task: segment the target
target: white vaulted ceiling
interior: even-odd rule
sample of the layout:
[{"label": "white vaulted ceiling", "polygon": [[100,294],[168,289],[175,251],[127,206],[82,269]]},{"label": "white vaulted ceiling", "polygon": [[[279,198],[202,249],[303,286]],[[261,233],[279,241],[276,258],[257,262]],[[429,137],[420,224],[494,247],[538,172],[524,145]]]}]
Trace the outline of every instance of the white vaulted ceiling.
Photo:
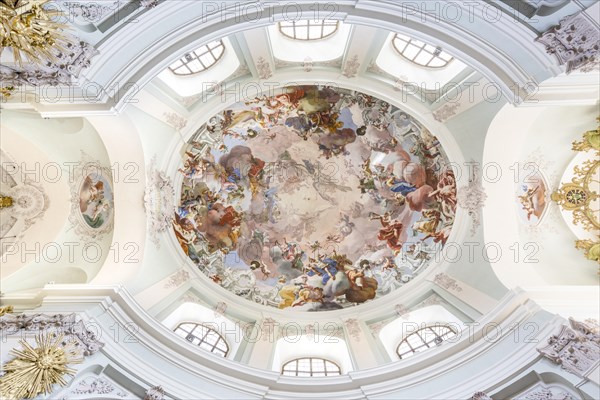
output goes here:
[{"label": "white vaulted ceiling", "polygon": [[[594,1],[572,1],[531,18],[517,12],[504,2],[438,2],[426,11],[415,11],[413,2],[358,0],[296,2],[293,8],[312,16],[317,8],[324,18],[341,21],[336,32],[325,39],[297,42],[281,35],[276,24],[292,12],[289,3],[242,1],[228,7],[222,2],[168,0],[153,2],[57,2],[73,13],[71,24],[76,35],[98,51],[71,85],[18,87],[15,96],[2,102],[2,164],[10,159],[26,169],[37,163],[82,163],[90,156],[113,174],[114,218],[110,233],[98,238],[82,236],[73,226],[70,207],[74,201],[72,182],[42,183],[50,206],[10,245],[35,247],[35,243],[95,242],[102,250],[102,258],[90,263],[85,256],[50,263],[21,258],[19,251],[9,255],[2,267],[2,295],[18,308],[28,309],[48,295],[59,304],[70,297],[108,298],[118,306],[116,319],[132,315],[146,335],[140,347],[153,343],[160,349],[144,355],[168,360],[165,375],[175,382],[182,369],[193,384],[181,383],[173,393],[190,394],[196,378],[215,375],[210,384],[223,389],[223,399],[245,395],[276,399],[302,397],[302,385],[277,373],[279,364],[300,354],[301,346],[278,344],[284,350],[273,353],[268,343],[236,344],[224,361],[191,352],[189,346],[170,332],[183,320],[223,318],[232,338],[246,324],[258,326],[271,318],[282,323],[331,324],[345,331],[343,346],[315,351],[338,357],[346,375],[312,389],[315,398],[330,390],[343,398],[401,398],[427,390],[427,396],[462,396],[478,385],[498,389],[486,378],[463,387],[457,382],[463,353],[471,371],[493,367],[478,356],[498,360],[498,379],[510,380],[510,341],[473,348],[464,339],[428,357],[423,353],[404,363],[393,363],[396,344],[404,333],[395,326],[411,316],[421,324],[443,319],[466,326],[474,321],[510,323],[530,318],[551,319],[533,301],[552,313],[584,319],[598,315],[598,267],[572,246],[575,238],[554,204],[549,204],[547,214],[535,229],[523,224],[510,171],[514,163],[540,162],[551,189],[555,189],[574,155],[569,146],[586,131],[594,129],[598,110],[598,70],[567,73],[535,38],[566,16],[586,10],[592,16],[598,6]],[[360,92],[389,103],[411,116],[437,137],[451,164],[458,167],[456,185],[460,193],[473,184],[469,163],[498,164],[503,174],[500,180],[484,179],[485,208],[474,211],[459,203],[448,252],[415,279],[389,296],[333,312],[291,312],[240,298],[211,281],[183,252],[171,227],[172,214],[181,197],[183,159],[186,146],[211,119],[236,103],[280,92],[287,86],[329,86]],[[441,48],[456,59],[443,69],[427,69],[411,63],[396,52],[391,42],[397,32]],[[197,74],[178,77],[167,68],[187,53],[215,40],[222,40],[226,50],[215,65]],[[496,263],[484,249],[491,242],[505,252]],[[447,391],[429,383],[430,377],[442,376],[450,382]],[[534,263],[527,262],[528,243],[535,243]],[[133,369],[125,355],[113,354],[118,363]],[[158,380],[158,363],[147,367]],[[520,252],[517,260],[511,250],[516,242]],[[217,308],[226,303],[226,310],[220,317]],[[14,66],[3,54],[3,65]],[[525,2],[535,9],[536,1]],[[462,252],[455,260],[452,251]]]}]

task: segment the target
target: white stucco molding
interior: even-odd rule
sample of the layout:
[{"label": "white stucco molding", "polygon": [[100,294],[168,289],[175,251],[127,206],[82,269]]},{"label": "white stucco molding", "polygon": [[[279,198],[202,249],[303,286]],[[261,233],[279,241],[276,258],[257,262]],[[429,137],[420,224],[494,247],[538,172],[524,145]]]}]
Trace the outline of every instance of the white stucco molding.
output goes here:
[{"label": "white stucco molding", "polygon": [[[288,2],[239,2],[235,3],[173,0],[164,2],[138,16],[135,23],[122,24],[97,45],[98,54],[76,87],[58,87],[59,93],[54,103],[40,101],[32,104],[36,110],[48,117],[69,113],[92,114],[108,114],[119,112],[131,97],[183,53],[210,41],[238,32],[272,24],[290,13]],[[425,41],[435,42],[498,85],[504,96],[511,102],[519,103],[524,94],[521,89],[530,83],[536,84],[561,72],[560,68],[552,63],[541,47],[532,45],[535,33],[509,15],[490,11],[490,5],[482,0],[467,2],[432,2],[344,0],[333,3],[327,0],[316,0],[309,3],[293,3],[301,13],[313,16],[316,8],[326,10],[335,4],[333,17],[346,22],[405,32]]]},{"label": "white stucco molding", "polygon": [[[265,399],[322,398],[342,399],[359,398],[414,398],[417,390],[420,398],[467,398],[477,391],[509,378],[538,359],[536,344],[515,334],[515,328],[523,336],[532,332],[521,329],[524,323],[536,324],[537,329],[529,338],[545,337],[556,328],[559,321],[543,312],[520,291],[512,291],[492,310],[467,332],[462,332],[456,341],[446,342],[434,350],[417,354],[409,359],[359,371],[355,371],[343,376],[310,380],[310,386],[302,379],[281,376],[276,372],[258,369],[205,352],[191,350],[189,343],[175,335],[148,314],[124,288],[116,286],[52,285],[43,289],[44,303],[36,312],[56,313],[67,310],[84,314],[95,323],[106,344],[102,351],[112,362],[113,367],[126,371],[139,381],[162,386],[169,398],[261,398]],[[113,340],[116,323],[120,326],[136,326],[129,341]],[[437,378],[456,383],[451,387],[434,384]],[[482,371],[475,379],[462,379],[474,370]]]}]

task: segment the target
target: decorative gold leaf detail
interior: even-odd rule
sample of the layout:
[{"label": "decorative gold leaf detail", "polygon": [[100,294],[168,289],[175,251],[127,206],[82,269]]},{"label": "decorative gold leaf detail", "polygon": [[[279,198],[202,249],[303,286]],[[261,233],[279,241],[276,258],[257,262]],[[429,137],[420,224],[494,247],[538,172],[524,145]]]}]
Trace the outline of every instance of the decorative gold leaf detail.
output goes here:
[{"label": "decorative gold leaf detail", "polygon": [[[0,55],[5,48],[12,48],[14,60],[22,67],[29,62],[42,66],[51,61],[58,61],[55,53],[66,51],[67,45],[73,41],[65,33],[67,25],[59,21],[60,18],[64,19],[63,13],[46,5],[50,0],[0,0]],[[7,97],[3,90],[2,94]]]},{"label": "decorative gold leaf detail", "polygon": [[24,340],[19,340],[22,350],[12,349],[11,353],[16,357],[2,366],[2,371],[6,373],[0,379],[0,393],[3,397],[20,399],[36,397],[40,393],[46,394],[51,393],[55,384],[64,386],[68,383],[64,380],[65,375],[74,375],[75,371],[67,365],[83,362],[75,342],[71,341],[63,342],[64,335],[40,333],[35,338],[37,347],[33,347]]}]

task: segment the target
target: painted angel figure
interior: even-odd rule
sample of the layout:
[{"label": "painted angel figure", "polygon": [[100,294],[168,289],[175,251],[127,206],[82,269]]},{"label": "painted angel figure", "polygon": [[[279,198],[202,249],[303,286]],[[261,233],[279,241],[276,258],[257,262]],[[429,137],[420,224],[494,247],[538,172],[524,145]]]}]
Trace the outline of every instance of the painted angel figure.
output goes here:
[{"label": "painted angel figure", "polygon": [[530,220],[532,215],[536,212],[533,200],[533,195],[539,190],[539,185],[534,188],[528,188],[524,185],[525,194],[518,196],[518,198],[521,203],[523,210],[525,210],[527,214],[527,219]]},{"label": "painted angel figure", "polygon": [[395,254],[399,253],[401,251],[403,242],[401,242],[400,237],[402,233],[403,228],[403,224],[396,220],[392,220],[389,211],[382,215],[374,213],[369,214],[371,220],[379,219],[382,226],[378,234],[378,239],[381,240],[386,241],[389,248],[393,250]]}]

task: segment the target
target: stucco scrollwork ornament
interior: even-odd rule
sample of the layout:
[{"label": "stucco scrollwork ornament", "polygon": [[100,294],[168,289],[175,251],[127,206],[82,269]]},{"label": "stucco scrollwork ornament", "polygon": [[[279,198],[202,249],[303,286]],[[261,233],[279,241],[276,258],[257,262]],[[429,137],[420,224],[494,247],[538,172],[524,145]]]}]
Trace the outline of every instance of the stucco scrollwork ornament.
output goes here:
[{"label": "stucco scrollwork ornament", "polygon": [[434,279],[434,283],[439,286],[447,290],[459,292],[463,291],[462,290],[462,289],[454,278],[452,278],[446,274],[444,273],[439,273],[435,275]]},{"label": "stucco scrollwork ornament", "polygon": [[62,52],[56,52],[52,61],[46,60],[45,64],[37,66],[31,64],[27,64],[23,66],[11,65],[13,66],[3,65],[0,68],[0,79],[3,88],[12,87],[11,94],[18,86],[39,86],[46,85],[50,86],[67,85],[71,85],[79,76],[83,70],[91,65],[91,60],[98,52],[92,45],[84,41],[78,39],[73,42],[66,45],[66,51]]},{"label": "stucco scrollwork ornament", "polygon": [[122,398],[127,398],[129,395],[119,388],[111,381],[103,377],[94,377],[88,376],[78,382],[70,393],[77,395],[106,395],[110,394]]},{"label": "stucco scrollwork ornament", "polygon": [[439,305],[443,303],[444,303],[444,301],[441,297],[436,294],[433,294],[423,301],[411,309],[416,309],[435,305]]},{"label": "stucco scrollwork ornament", "polygon": [[84,22],[93,23],[97,23],[105,19],[110,12],[116,12],[121,5],[122,1],[119,0],[115,1],[106,1],[101,3],[65,2],[64,4],[68,9],[69,16],[82,19]]},{"label": "stucco scrollwork ornament", "polygon": [[485,393],[483,392],[477,392],[472,395],[471,400],[492,400],[492,398]]},{"label": "stucco scrollwork ornament", "polygon": [[140,6],[144,8],[154,8],[159,4],[160,0],[140,0]]},{"label": "stucco scrollwork ornament", "polygon": [[266,79],[270,78],[273,74],[269,62],[262,56],[258,58],[256,65],[258,75],[259,79]]},{"label": "stucco scrollwork ornament", "polygon": [[72,325],[68,326],[63,329],[65,335],[73,337],[79,344],[78,347],[84,356],[89,356],[99,351],[104,345],[103,343],[99,342],[95,330],[89,329],[83,321],[81,320]]},{"label": "stucco scrollwork ornament", "polygon": [[314,339],[314,337],[316,333],[315,324],[307,324],[305,327],[305,333],[308,339],[310,340]]},{"label": "stucco scrollwork ornament", "polygon": [[53,315],[45,314],[7,314],[0,317],[0,329],[7,334],[13,333],[17,333],[21,330],[28,332],[51,331],[55,331],[59,334],[64,335],[65,340],[77,342],[76,348],[84,356],[89,356],[94,354],[100,350],[105,344],[100,342],[92,323],[84,323],[84,321],[77,318],[77,314],[72,314],[57,314]]},{"label": "stucco scrollwork ornament", "polygon": [[165,397],[165,393],[164,389],[160,386],[154,386],[146,391],[144,398],[144,400],[163,400]]},{"label": "stucco scrollwork ornament", "polygon": [[382,321],[368,325],[372,335],[375,338],[377,338],[383,328],[389,321],[385,320],[386,321]]},{"label": "stucco scrollwork ornament", "polygon": [[597,60],[591,61],[589,62],[579,68],[579,71],[586,73],[594,71],[600,71],[600,59],[595,59]]},{"label": "stucco scrollwork ornament", "polygon": [[309,72],[312,71],[314,65],[313,61],[311,57],[307,56],[304,60],[302,66],[303,64],[303,69],[305,72]]},{"label": "stucco scrollwork ornament", "polygon": [[567,74],[571,72],[596,63],[599,55],[600,32],[596,26],[592,23],[591,18],[584,12],[580,12],[563,18],[558,25],[551,28],[542,34],[535,40],[545,46],[547,54],[554,54],[557,58],[560,66],[566,64],[566,70]]},{"label": "stucco scrollwork ornament", "polygon": [[165,283],[164,287],[165,289],[174,288],[178,287],[182,285],[190,279],[190,275],[189,272],[183,269],[180,269],[169,277],[169,280]]},{"label": "stucco scrollwork ornament", "polygon": [[577,321],[572,318],[569,318],[569,322],[574,329],[581,334],[588,340],[592,341],[600,346],[600,327],[597,320],[591,319],[587,319],[584,321]]},{"label": "stucco scrollwork ornament", "polygon": [[149,235],[151,240],[158,248],[160,247],[159,234],[168,231],[172,225],[172,220],[175,207],[175,192],[171,178],[167,176],[163,172],[156,168],[156,160],[154,156],[148,168],[146,188],[144,198],[144,204],[147,214]]},{"label": "stucco scrollwork ornament", "polygon": [[520,397],[516,400],[575,400],[571,394],[561,391],[554,392],[549,388],[541,388],[529,393],[525,397]]},{"label": "stucco scrollwork ornament", "polygon": [[260,326],[261,336],[261,340],[264,341],[275,340],[276,328],[278,322],[272,318],[268,317],[263,319]]},{"label": "stucco scrollwork ornament", "polygon": [[600,335],[594,332],[594,327],[590,326],[584,322],[580,322],[570,319],[570,326],[563,325],[558,333],[549,338],[546,346],[537,349],[540,354],[556,364],[560,365],[563,369],[581,377],[585,377],[587,372],[596,366],[600,360]]},{"label": "stucco scrollwork ornament", "polygon": [[66,327],[75,324],[76,320],[76,314],[57,314],[53,315],[45,314],[5,314],[0,319],[0,330],[7,332],[15,332],[22,329],[30,331],[46,329],[52,327]]},{"label": "stucco scrollwork ornament", "polygon": [[481,224],[481,210],[485,205],[485,200],[488,198],[483,187],[480,167],[472,160],[471,165],[472,167],[468,185],[460,187],[457,192],[457,200],[458,206],[466,210],[472,221],[470,232],[472,237],[475,235],[477,229]]},{"label": "stucco scrollwork ornament", "polygon": [[187,126],[187,119],[180,115],[180,114],[173,112],[166,112],[163,114],[165,118],[165,122],[174,128],[175,128],[175,130],[179,132]]},{"label": "stucco scrollwork ornament", "polygon": [[13,186],[8,190],[7,194],[13,199],[11,213],[19,219],[32,219],[37,216],[45,210],[47,197],[41,188],[28,184]]},{"label": "stucco scrollwork ornament", "polygon": [[220,301],[219,303],[218,301],[214,308],[214,314],[215,318],[224,317],[227,309],[228,308],[227,303]]},{"label": "stucco scrollwork ornament", "polygon": [[203,302],[198,297],[193,294],[189,293],[188,293],[181,297],[181,301],[183,302],[190,303],[203,304]]},{"label": "stucco scrollwork ornament", "polygon": [[342,74],[344,76],[347,78],[352,78],[357,76],[359,68],[360,68],[360,64],[358,60],[359,59],[358,55],[355,55],[347,61],[344,67]]},{"label": "stucco scrollwork ornament", "polygon": [[410,316],[410,309],[403,304],[396,304],[394,308],[395,308],[395,312],[397,316],[403,318],[401,319],[407,320]]},{"label": "stucco scrollwork ornament", "polygon": [[351,318],[344,321],[344,323],[347,334],[355,340],[353,341],[360,341],[360,337],[361,331],[360,326],[358,320],[354,318]]},{"label": "stucco scrollwork ornament", "polygon": [[460,104],[456,102],[452,103],[447,103],[432,112],[433,117],[437,121],[443,123],[453,116],[456,115],[457,111],[460,106]]},{"label": "stucco scrollwork ornament", "polygon": [[0,206],[3,210],[3,217],[0,223],[0,235],[4,240],[0,255],[7,253],[17,242],[22,239],[28,229],[38,221],[42,220],[50,204],[49,199],[42,185],[35,184],[28,179],[21,180],[17,183],[6,169],[2,166],[2,180],[6,184],[1,195],[2,204]]}]

